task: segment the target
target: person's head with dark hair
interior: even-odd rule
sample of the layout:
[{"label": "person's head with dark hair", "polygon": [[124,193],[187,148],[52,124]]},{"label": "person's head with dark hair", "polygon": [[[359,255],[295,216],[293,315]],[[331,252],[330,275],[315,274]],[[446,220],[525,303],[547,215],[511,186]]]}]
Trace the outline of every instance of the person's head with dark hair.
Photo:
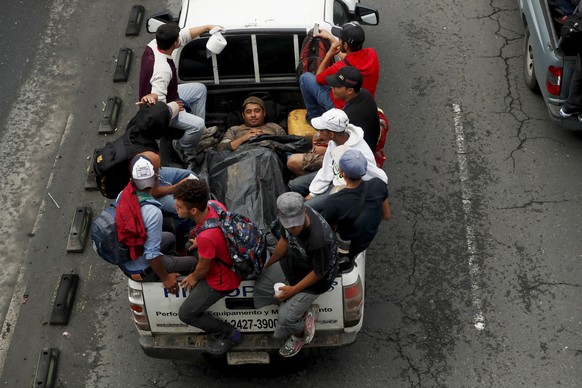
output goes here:
[{"label": "person's head with dark hair", "polygon": [[204,180],[192,179],[188,179],[177,185],[173,193],[175,201],[175,208],[179,217],[194,219],[198,218],[206,212],[208,208],[207,205],[209,198],[209,189],[207,184]]},{"label": "person's head with dark hair", "polygon": [[167,50],[171,48],[175,44],[179,37],[180,29],[176,24],[172,23],[167,23],[160,26],[156,31],[156,41],[157,45],[160,50]]}]

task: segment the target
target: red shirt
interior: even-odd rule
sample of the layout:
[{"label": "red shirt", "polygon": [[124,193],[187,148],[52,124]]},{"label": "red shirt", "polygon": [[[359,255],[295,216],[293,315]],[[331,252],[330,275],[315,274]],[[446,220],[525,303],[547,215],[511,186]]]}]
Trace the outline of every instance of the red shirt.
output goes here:
[{"label": "red shirt", "polygon": [[[228,291],[237,288],[242,280],[234,273],[231,267],[232,263],[232,259],[229,252],[226,240],[220,228],[210,228],[199,233],[196,239],[198,247],[198,253],[200,257],[212,259],[209,270],[206,275],[205,279],[209,286],[214,289],[220,291]],[[218,214],[210,207],[208,207],[209,211],[208,215],[201,223],[210,218],[218,218]],[[226,206],[216,201],[212,201],[225,210]],[[229,265],[227,266],[219,262],[214,258],[218,258]]]},{"label": "red shirt", "polygon": [[[358,69],[362,73],[363,79],[362,87],[370,92],[370,93],[374,98],[379,77],[379,63],[377,55],[374,49],[370,48],[364,48],[362,50],[348,54],[346,58],[350,65]],[[317,84],[326,85],[325,77],[335,74],[340,68],[347,65],[344,59],[333,64],[324,71],[316,76]],[[334,98],[333,94],[330,89],[330,95],[335,107],[342,110],[345,104],[344,101]]]}]

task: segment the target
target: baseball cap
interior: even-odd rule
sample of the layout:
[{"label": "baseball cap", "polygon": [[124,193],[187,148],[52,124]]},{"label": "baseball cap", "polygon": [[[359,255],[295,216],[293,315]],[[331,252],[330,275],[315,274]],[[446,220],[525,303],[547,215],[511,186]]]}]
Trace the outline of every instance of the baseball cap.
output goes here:
[{"label": "baseball cap", "polygon": [[305,210],[304,199],[301,194],[294,192],[288,192],[281,195],[277,198],[277,210],[279,221],[284,228],[290,228],[303,225],[305,221]]},{"label": "baseball cap", "polygon": [[325,112],[322,116],[315,118],[311,119],[311,125],[317,130],[327,130],[335,132],[344,132],[349,124],[349,119],[344,111],[336,108],[334,108]]},{"label": "baseball cap", "polygon": [[155,173],[153,165],[150,159],[142,155],[138,155],[132,159],[131,163],[131,167],[132,177],[134,181],[136,187],[140,190],[144,190],[153,187],[155,183]]},{"label": "baseball cap", "polygon": [[349,149],[344,152],[339,161],[339,167],[345,174],[349,178],[354,180],[359,179],[366,174],[367,170],[367,165],[368,163],[361,151],[354,149]]},{"label": "baseball cap", "polygon": [[264,111],[265,109],[264,101],[260,98],[255,96],[250,96],[244,100],[244,101],[242,105],[243,110],[247,104],[251,103],[256,104],[261,106]]},{"label": "baseball cap", "polygon": [[345,86],[359,91],[362,85],[363,77],[361,73],[357,68],[350,66],[344,66],[338,70],[335,74],[328,76],[325,79],[327,84],[333,87],[340,87]]},{"label": "baseball cap", "polygon": [[364,43],[365,39],[365,33],[360,24],[354,21],[346,23],[340,28],[336,27],[332,27],[331,31],[334,36],[339,37],[343,41],[347,43],[351,46],[360,46]]}]

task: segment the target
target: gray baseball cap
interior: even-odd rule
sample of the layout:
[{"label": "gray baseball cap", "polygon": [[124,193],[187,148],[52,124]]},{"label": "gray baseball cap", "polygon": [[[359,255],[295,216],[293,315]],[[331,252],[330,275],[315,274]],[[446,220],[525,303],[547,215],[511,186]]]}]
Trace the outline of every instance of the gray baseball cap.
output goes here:
[{"label": "gray baseball cap", "polygon": [[303,225],[305,221],[305,211],[304,198],[299,193],[293,192],[288,192],[279,196],[277,200],[277,210],[279,221],[284,228],[290,228]]}]

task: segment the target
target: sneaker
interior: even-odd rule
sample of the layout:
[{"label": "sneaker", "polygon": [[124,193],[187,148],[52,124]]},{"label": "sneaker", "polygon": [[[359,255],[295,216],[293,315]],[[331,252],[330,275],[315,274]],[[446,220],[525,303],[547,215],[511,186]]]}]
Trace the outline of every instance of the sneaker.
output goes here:
[{"label": "sneaker", "polygon": [[283,357],[291,357],[296,355],[301,349],[305,343],[305,338],[301,338],[294,336],[296,335],[291,335],[287,340],[283,346],[279,350],[279,354]]},{"label": "sneaker", "polygon": [[203,132],[202,139],[206,138],[211,137],[217,132],[218,128],[218,126],[212,126],[210,127],[204,128]]},{"label": "sneaker", "polygon": [[313,339],[315,333],[317,316],[318,316],[319,306],[314,304],[309,307],[305,314],[305,323],[304,332],[305,344],[309,344]]},{"label": "sneaker", "polygon": [[179,139],[175,139],[173,140],[172,141],[172,147],[176,154],[180,159],[183,163],[184,161],[184,153],[181,148],[179,141]]},{"label": "sneaker", "polygon": [[207,352],[213,355],[222,355],[226,353],[235,346],[239,344],[242,340],[242,335],[240,331],[236,330],[234,335],[228,338],[224,339],[220,338],[209,341],[207,347]]},{"label": "sneaker", "polygon": [[561,107],[559,113],[562,118],[568,118],[574,115],[578,115],[580,113],[579,111],[567,112],[565,111],[563,107]]}]

